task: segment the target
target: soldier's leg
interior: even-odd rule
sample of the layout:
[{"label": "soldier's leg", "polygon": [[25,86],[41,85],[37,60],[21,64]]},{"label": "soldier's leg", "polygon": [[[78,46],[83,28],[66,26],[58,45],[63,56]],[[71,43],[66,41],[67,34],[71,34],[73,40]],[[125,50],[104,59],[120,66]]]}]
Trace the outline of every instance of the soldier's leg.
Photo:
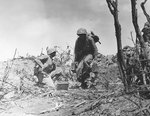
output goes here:
[{"label": "soldier's leg", "polygon": [[77,81],[79,79],[81,74],[82,74],[83,64],[83,60],[81,60],[77,67],[76,71]]},{"label": "soldier's leg", "polygon": [[43,81],[46,85],[50,87],[55,88],[55,85],[50,75],[47,76],[47,77],[43,79]]},{"label": "soldier's leg", "polygon": [[83,58],[78,65],[77,69],[76,70],[77,75],[81,72],[83,71],[81,71],[83,68],[83,64],[85,63],[89,65],[92,61],[93,60],[93,56],[90,54],[89,54]]},{"label": "soldier's leg", "polygon": [[63,76],[64,76],[64,74],[62,68],[58,67],[50,73],[51,78],[55,83],[55,81],[61,79],[58,77]]},{"label": "soldier's leg", "polygon": [[43,84],[43,80],[44,76],[40,71],[37,75],[38,80],[37,84]]},{"label": "soldier's leg", "polygon": [[77,72],[79,72],[78,77],[78,81],[81,82],[81,87],[84,89],[88,87],[87,84],[86,79],[91,76],[89,75],[90,73],[90,65],[93,59],[93,57],[90,53],[89,55],[85,56],[83,60],[80,62],[79,67],[80,70]]},{"label": "soldier's leg", "polygon": [[93,59],[93,56],[91,54],[87,54],[89,55],[85,56],[84,61],[86,63],[89,65],[90,65]]}]

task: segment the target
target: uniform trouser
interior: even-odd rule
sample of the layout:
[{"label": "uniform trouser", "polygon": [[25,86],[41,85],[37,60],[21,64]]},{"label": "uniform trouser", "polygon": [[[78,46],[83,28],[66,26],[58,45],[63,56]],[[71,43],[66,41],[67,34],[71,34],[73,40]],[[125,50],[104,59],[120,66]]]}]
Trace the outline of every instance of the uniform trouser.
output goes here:
[{"label": "uniform trouser", "polygon": [[78,78],[82,78],[83,77],[79,77],[82,75],[83,71],[85,65],[90,66],[91,61],[92,63],[93,57],[91,54],[86,55],[83,59],[82,59],[78,65],[78,66],[76,70],[77,80]]},{"label": "uniform trouser", "polygon": [[56,69],[51,72],[52,73],[46,74],[46,75],[41,72],[39,72],[37,76],[38,80],[38,83],[44,83],[48,85],[49,86],[55,87],[54,86],[55,81],[60,77],[58,76],[63,76],[64,75],[63,72],[62,68],[57,67]]},{"label": "uniform trouser", "polygon": [[38,80],[38,83],[42,83],[43,82],[43,78],[45,78],[45,76],[42,72],[38,72],[37,76]]},{"label": "uniform trouser", "polygon": [[[46,75],[41,72],[39,72],[37,76],[38,80],[38,84],[42,84],[42,83],[52,87],[55,87],[54,83],[50,75],[51,74],[48,74]],[[53,72],[53,71],[52,70],[52,72]]]}]

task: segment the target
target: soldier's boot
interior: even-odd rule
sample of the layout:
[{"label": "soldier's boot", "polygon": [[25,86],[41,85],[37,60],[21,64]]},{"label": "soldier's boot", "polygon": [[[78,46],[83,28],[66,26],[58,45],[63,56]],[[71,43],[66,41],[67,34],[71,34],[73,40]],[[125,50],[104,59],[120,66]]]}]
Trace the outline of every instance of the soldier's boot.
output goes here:
[{"label": "soldier's boot", "polygon": [[42,86],[46,84],[44,83],[43,82],[44,75],[41,73],[40,73],[37,75],[38,81],[36,85],[41,87]]}]

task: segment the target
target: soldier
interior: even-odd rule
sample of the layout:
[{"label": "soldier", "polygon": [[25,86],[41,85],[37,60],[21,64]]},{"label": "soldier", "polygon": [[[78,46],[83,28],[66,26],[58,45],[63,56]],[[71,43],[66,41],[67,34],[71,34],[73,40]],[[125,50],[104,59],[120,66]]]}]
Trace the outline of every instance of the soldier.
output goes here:
[{"label": "soldier", "polygon": [[[143,61],[142,64],[143,70],[145,67],[148,72],[149,72],[150,66],[150,60],[149,62],[150,58],[150,23],[148,22],[147,21],[144,25],[144,28],[142,30],[143,34],[143,38],[145,42],[145,51],[147,55],[147,61]],[[149,82],[150,78],[150,74],[148,73],[146,75],[147,79],[147,83],[150,83],[150,80]],[[143,55],[142,53],[141,56]]]},{"label": "soldier", "polygon": [[85,81],[89,76],[89,72],[91,71],[90,65],[92,61],[96,56],[98,53],[98,51],[94,41],[90,36],[88,36],[86,29],[82,28],[81,28],[77,30],[77,35],[79,36],[76,41],[75,45],[75,49],[74,51],[75,57],[74,62],[78,65],[76,69],[77,79],[80,83],[81,81],[81,87],[83,88],[87,88],[87,85]]},{"label": "soldier", "polygon": [[37,84],[38,86],[46,84],[44,82],[43,84],[43,80],[46,76],[47,78],[49,74],[56,69],[56,67],[53,61],[53,57],[56,56],[56,52],[55,49],[48,49],[47,47],[47,55],[43,55],[39,57],[38,56],[35,60],[36,64],[34,71],[34,75],[37,76],[38,80]]},{"label": "soldier", "polygon": [[148,22],[146,22],[143,29],[142,29],[144,41],[150,43],[150,23]]}]

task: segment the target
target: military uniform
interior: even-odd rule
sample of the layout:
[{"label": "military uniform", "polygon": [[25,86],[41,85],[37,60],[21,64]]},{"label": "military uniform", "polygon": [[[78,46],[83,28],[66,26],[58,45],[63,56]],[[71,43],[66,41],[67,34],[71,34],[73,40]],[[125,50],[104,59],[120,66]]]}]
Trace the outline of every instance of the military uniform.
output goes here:
[{"label": "military uniform", "polygon": [[81,28],[77,31],[77,35],[79,35],[78,39],[76,40],[75,47],[75,60],[74,60],[78,65],[76,69],[77,79],[80,83],[81,81],[81,87],[83,83],[84,88],[86,86],[85,79],[89,77],[89,74],[88,74],[91,70],[91,69],[90,65],[93,59],[98,53],[98,51],[94,41],[91,37],[87,35],[87,33],[86,29]]},{"label": "military uniform", "polygon": [[144,41],[150,43],[150,23],[148,22],[146,22],[143,29],[142,29]]},{"label": "military uniform", "polygon": [[[34,75],[37,76],[38,80],[37,84],[39,85],[40,84],[44,84],[43,81],[44,78],[47,78],[50,73],[56,69],[56,67],[54,63],[52,58],[48,55],[43,55],[39,57],[38,56],[35,60],[36,64],[34,71]],[[53,50],[52,54],[54,52]],[[50,54],[52,53],[47,53]]]}]

